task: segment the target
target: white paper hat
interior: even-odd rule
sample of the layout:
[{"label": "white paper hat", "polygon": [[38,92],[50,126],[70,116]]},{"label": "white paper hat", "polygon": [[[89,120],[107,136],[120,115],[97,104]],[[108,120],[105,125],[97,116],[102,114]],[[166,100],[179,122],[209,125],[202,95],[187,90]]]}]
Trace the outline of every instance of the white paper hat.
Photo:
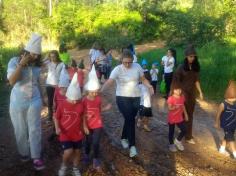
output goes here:
[{"label": "white paper hat", "polygon": [[100,84],[98,79],[97,76],[95,68],[95,66],[93,65],[91,70],[88,75],[88,81],[85,86],[85,89],[89,91],[94,91],[100,89]]},{"label": "white paper hat", "polygon": [[42,37],[39,35],[35,33],[32,33],[31,37],[27,44],[25,48],[26,51],[36,54],[41,54],[42,49],[41,45]]},{"label": "white paper hat", "polygon": [[64,68],[63,68],[60,74],[59,80],[58,87],[68,87],[70,83],[70,78],[68,73],[66,69]]},{"label": "white paper hat", "polygon": [[68,88],[66,93],[66,97],[71,100],[77,100],[81,99],[81,93],[80,86],[78,80],[78,76],[76,72],[73,76],[72,80]]}]

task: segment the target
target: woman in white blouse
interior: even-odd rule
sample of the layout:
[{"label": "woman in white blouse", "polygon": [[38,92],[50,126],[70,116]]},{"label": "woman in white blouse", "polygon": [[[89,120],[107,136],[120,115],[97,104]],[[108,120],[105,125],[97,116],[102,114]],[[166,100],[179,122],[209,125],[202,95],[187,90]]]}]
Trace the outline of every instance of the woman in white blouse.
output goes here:
[{"label": "woman in white blouse", "polygon": [[119,110],[123,116],[125,121],[121,138],[121,143],[124,149],[129,147],[130,151],[130,157],[133,157],[137,155],[137,151],[135,145],[135,118],[137,114],[140,102],[140,90],[138,85],[140,81],[144,84],[150,89],[153,95],[153,88],[145,78],[144,75],[143,70],[139,64],[133,62],[133,55],[128,49],[124,49],[122,55],[121,64],[115,67],[112,72],[108,80],[106,81],[101,90],[102,92],[108,87],[116,81],[116,102]]}]

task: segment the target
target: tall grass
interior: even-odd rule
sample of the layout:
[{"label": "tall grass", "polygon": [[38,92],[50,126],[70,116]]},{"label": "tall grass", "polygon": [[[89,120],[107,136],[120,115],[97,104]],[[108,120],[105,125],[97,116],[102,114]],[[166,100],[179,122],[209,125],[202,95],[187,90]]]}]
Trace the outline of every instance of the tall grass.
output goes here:
[{"label": "tall grass", "polygon": [[[206,99],[217,101],[221,101],[223,98],[225,90],[230,79],[236,80],[236,45],[233,43],[227,43],[221,44],[213,42],[205,45],[202,47],[197,49],[198,56],[201,67],[200,78],[202,88]],[[163,55],[165,55],[168,48],[162,48],[164,49],[159,49],[146,52],[139,55],[139,62],[141,63],[142,58],[146,58],[149,64],[148,67],[151,67],[152,62],[157,61],[160,63]],[[183,48],[175,48],[177,51],[177,60],[178,64],[183,63]],[[159,66],[160,70],[163,69]]]}]

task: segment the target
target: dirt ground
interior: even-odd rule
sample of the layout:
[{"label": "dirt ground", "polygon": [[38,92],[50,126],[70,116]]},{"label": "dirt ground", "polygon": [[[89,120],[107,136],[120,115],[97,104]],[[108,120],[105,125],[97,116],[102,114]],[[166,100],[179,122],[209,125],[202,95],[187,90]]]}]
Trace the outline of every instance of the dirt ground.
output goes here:
[{"label": "dirt ground", "polygon": [[[148,175],[153,176],[226,176],[236,176],[236,160],[228,157],[221,156],[217,151],[223,132],[215,130],[213,126],[215,113],[217,106],[214,102],[198,101],[194,115],[194,136],[196,141],[195,145],[184,143],[185,148],[185,152],[170,153],[168,150],[168,127],[166,123],[167,111],[165,100],[158,94],[153,97],[153,116],[150,120],[151,132],[145,132],[142,128],[136,129],[136,142],[139,155],[133,159],[128,158],[128,151],[121,148],[120,142],[120,138],[123,122],[123,118],[117,108],[115,101],[115,87],[111,87],[104,95],[104,99],[113,104],[112,109],[103,113],[104,121],[104,133],[101,144],[102,172],[98,174],[89,167],[81,166],[82,171],[84,176],[96,175],[115,176],[144,176]],[[0,176],[55,176],[60,165],[61,159],[61,150],[56,140],[50,142],[46,139],[53,132],[52,124],[46,122],[46,117],[47,113],[45,107],[42,113],[43,141],[43,157],[46,163],[46,169],[41,172],[34,172],[31,162],[25,163],[20,162],[16,149],[14,134],[8,111],[9,97],[10,87],[4,86],[0,87],[1,94],[0,109]],[[163,43],[157,42],[143,45],[136,47],[138,52],[162,47]],[[88,50],[71,50],[71,55],[77,60],[88,57]]]}]

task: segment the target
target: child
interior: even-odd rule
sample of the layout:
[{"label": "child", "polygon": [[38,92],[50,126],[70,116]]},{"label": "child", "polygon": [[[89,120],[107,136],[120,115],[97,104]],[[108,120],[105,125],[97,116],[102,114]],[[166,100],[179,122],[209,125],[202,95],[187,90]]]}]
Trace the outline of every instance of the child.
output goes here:
[{"label": "child", "polygon": [[147,63],[146,59],[142,59],[141,66],[142,64],[143,72],[145,73],[150,71],[147,69],[147,67],[148,63]]},{"label": "child", "polygon": [[151,86],[152,84],[154,91],[154,95],[156,92],[156,87],[158,80],[158,74],[159,70],[156,68],[157,64],[158,63],[154,63],[153,62],[152,67],[150,71],[151,76],[152,80],[151,81]]},{"label": "child", "polygon": [[[146,132],[150,132],[151,130],[148,126],[150,116],[151,117],[152,117],[151,100],[151,94],[148,87],[143,84],[140,84],[139,87],[140,87],[141,95],[140,104],[139,113],[140,117],[138,119],[137,123],[137,127],[140,127],[142,122],[143,122],[143,127]],[[144,75],[146,79],[150,82],[151,81],[151,77],[149,73],[150,72],[144,72]]]},{"label": "child", "polygon": [[71,160],[73,161],[73,172],[75,176],[81,176],[80,172],[78,168],[80,159],[80,150],[82,146],[82,142],[83,138],[84,138],[82,129],[83,119],[83,113],[84,109],[83,104],[81,100],[81,95],[80,88],[78,82],[77,73],[75,73],[66,93],[66,97],[67,99],[61,102],[58,107],[56,113],[55,124],[56,132],[59,136],[59,139],[61,143],[62,147],[64,151],[63,155],[61,168],[59,169],[58,174],[60,176],[65,176],[68,165]]},{"label": "child", "polygon": [[65,43],[61,43],[59,47],[59,55],[62,62],[66,65],[70,65],[71,63],[71,59],[70,55],[67,50],[66,44]]},{"label": "child", "polygon": [[83,69],[78,68],[77,65],[76,61],[73,59],[72,60],[71,66],[68,68],[68,73],[70,77],[70,81],[73,77],[74,73],[76,73],[77,71],[78,77],[78,81],[80,86],[81,92],[83,91],[84,79],[84,73]]},{"label": "child", "polygon": [[225,136],[220,147],[219,152],[224,155],[229,156],[230,154],[225,150],[227,143],[230,145],[233,155],[233,156],[236,160],[236,150],[234,142],[235,142],[234,137],[234,135],[236,127],[236,102],[235,104],[236,98],[236,85],[235,81],[230,81],[227,89],[224,96],[225,100],[220,104],[216,117],[215,127],[218,128],[219,128],[219,123],[222,129],[223,128]]},{"label": "child", "polygon": [[[170,145],[169,146],[169,150],[172,152],[176,152],[177,150],[178,148],[181,152],[182,151],[184,150],[184,146],[183,146],[181,141],[184,136],[185,136],[186,132],[185,121],[188,121],[188,116],[184,105],[185,99],[184,95],[183,97],[181,86],[176,82],[172,82],[171,91],[167,101],[169,111],[168,115],[169,135],[169,141]],[[174,141],[174,137],[175,125],[179,126],[180,132],[177,138]],[[185,119],[184,121],[183,115],[184,114]]]},{"label": "child", "polygon": [[[53,119],[55,122],[56,112],[56,111],[59,106],[66,98],[65,93],[66,95],[67,87],[69,86],[70,82],[69,76],[65,68],[63,68],[61,72],[59,80],[58,87],[55,88],[55,91],[53,101]],[[54,133],[51,134],[48,139],[49,142],[54,140],[56,136],[55,129],[54,127]]]},{"label": "child", "polygon": [[86,97],[84,97],[83,101],[85,109],[85,113],[86,121],[83,122],[88,124],[83,126],[88,127],[88,128],[84,130],[87,135],[86,137],[85,146],[85,157],[86,163],[89,159],[90,149],[92,145],[93,151],[93,168],[97,170],[98,171],[100,171],[101,167],[100,168],[99,151],[99,146],[102,130],[103,124],[101,114],[101,112],[110,109],[111,105],[109,104],[105,107],[101,108],[101,98],[98,94],[98,91],[100,87],[99,81],[96,74],[95,68],[94,64],[89,74],[88,82],[86,83],[85,88],[86,89],[88,93]]}]

